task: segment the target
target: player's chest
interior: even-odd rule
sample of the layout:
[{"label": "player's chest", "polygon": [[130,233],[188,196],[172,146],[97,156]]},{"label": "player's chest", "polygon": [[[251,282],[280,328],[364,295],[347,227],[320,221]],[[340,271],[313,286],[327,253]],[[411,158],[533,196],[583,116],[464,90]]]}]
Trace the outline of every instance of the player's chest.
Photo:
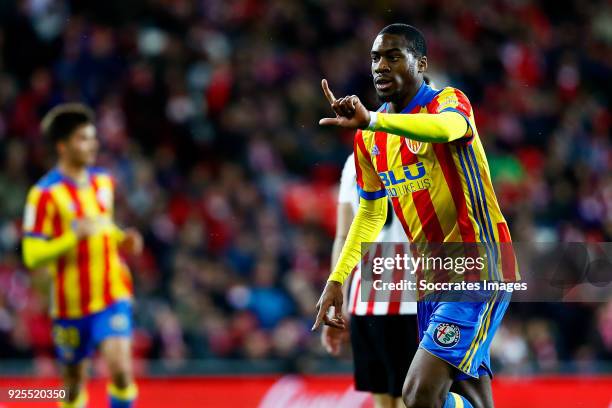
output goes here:
[{"label": "player's chest", "polygon": [[377,136],[370,141],[369,146],[372,163],[377,173],[386,173],[393,170],[392,178],[405,177],[409,180],[422,177],[427,170],[434,166],[437,160],[432,144],[420,142],[398,136],[382,134],[377,134]]},{"label": "player's chest", "polygon": [[436,165],[436,156],[432,144],[419,142],[393,135],[379,136],[372,141],[371,152],[372,163],[389,196],[398,196],[421,190],[429,189],[432,185],[431,176]]},{"label": "player's chest", "polygon": [[97,216],[110,213],[112,209],[113,195],[112,190],[105,186],[97,186],[90,183],[79,185],[63,185],[56,189],[52,192],[55,204],[62,218],[75,218]]}]

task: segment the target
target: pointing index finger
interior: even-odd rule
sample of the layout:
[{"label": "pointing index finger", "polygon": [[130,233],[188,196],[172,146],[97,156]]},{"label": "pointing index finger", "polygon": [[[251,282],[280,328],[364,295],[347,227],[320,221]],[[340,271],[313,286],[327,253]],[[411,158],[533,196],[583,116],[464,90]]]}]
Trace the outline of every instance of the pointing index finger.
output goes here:
[{"label": "pointing index finger", "polygon": [[329,87],[326,79],[323,79],[321,83],[323,91],[326,97],[330,104],[333,104],[336,100],[336,99]]},{"label": "pointing index finger", "polygon": [[321,313],[323,313],[322,310],[319,310],[316,317],[315,322],[312,327],[311,330],[311,331],[315,331],[320,326],[324,319],[324,314]]}]

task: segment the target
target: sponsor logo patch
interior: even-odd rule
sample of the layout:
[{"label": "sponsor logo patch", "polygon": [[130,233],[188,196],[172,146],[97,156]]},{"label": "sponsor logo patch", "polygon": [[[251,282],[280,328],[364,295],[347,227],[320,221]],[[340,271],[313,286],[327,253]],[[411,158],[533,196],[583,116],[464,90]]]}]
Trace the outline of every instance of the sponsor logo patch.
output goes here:
[{"label": "sponsor logo patch", "polygon": [[458,326],[454,324],[446,323],[439,323],[435,329],[433,338],[436,343],[437,344],[442,347],[449,348],[455,346],[459,342],[460,338],[460,330]]}]

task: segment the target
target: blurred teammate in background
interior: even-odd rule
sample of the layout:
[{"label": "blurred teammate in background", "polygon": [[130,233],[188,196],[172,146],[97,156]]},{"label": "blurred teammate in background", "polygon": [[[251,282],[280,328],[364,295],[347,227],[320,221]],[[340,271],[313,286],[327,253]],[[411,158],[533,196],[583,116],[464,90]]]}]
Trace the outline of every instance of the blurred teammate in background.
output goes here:
[{"label": "blurred teammate in background", "polygon": [[132,326],[131,307],[132,287],[130,273],[118,254],[119,248],[132,256],[142,251],[142,237],[134,228],[123,231],[113,222],[114,181],[105,170],[94,167],[98,148],[93,112],[81,104],[65,104],[52,109],[42,121],[42,132],[54,145],[58,155],[57,165],[35,184],[28,194],[23,223],[23,256],[26,266],[32,269],[44,267],[49,269],[53,277],[50,312],[53,319],[53,339],[62,369],[67,396],[61,406],[81,408],[87,406],[86,382],[90,357],[97,348],[109,367],[112,378],[108,388],[111,408],[131,408],[138,392],[133,379],[131,356],[131,338]]},{"label": "blurred teammate in background", "polygon": [[[318,123],[357,129],[354,146],[358,184],[361,200],[340,257],[317,304],[318,312],[313,330],[323,323],[339,328],[346,327],[340,310],[343,302],[342,285],[360,258],[361,242],[371,242],[377,237],[385,222],[389,197],[410,241],[415,243],[478,242],[492,249],[500,242],[511,242],[508,229],[496,199],[484,150],[477,132],[470,102],[460,90],[450,87],[437,91],[425,84],[423,76],[427,68],[427,49],[422,32],[406,24],[393,24],[383,29],[375,39],[371,51],[371,66],[374,84],[378,96],[384,103],[378,112],[369,112],[355,95],[336,99],[326,81],[322,81],[323,90],[335,113],[336,118],[324,118]],[[490,291],[477,294],[482,297],[476,302],[444,302],[431,298],[419,299],[418,312],[420,344],[408,371],[402,397],[408,408],[425,407],[493,407],[489,346],[508,305],[509,297],[507,292]],[[513,271],[499,270],[496,255],[482,272],[494,274],[493,279],[503,279]],[[326,314],[333,305],[336,315],[330,319]]]},{"label": "blurred teammate in background", "polygon": [[[355,389],[372,393],[376,408],[404,408],[401,398],[403,383],[410,363],[417,349],[418,337],[415,300],[408,291],[404,292],[400,302],[375,291],[371,291],[366,298],[361,292],[361,274],[359,263],[352,272],[349,284],[344,288],[350,288],[344,304],[348,306],[350,317],[350,336],[353,353]],[[336,234],[332,252],[332,265],[336,265],[353,219],[358,210],[359,198],[356,181],[355,157],[351,153],[343,168],[338,198]],[[374,251],[377,256],[394,257],[396,253],[403,254],[409,250],[406,236],[398,219],[394,217],[392,211],[388,211],[385,226],[377,238],[378,246]],[[324,326],[322,332],[322,344],[333,355],[338,355],[348,335],[347,329]],[[409,271],[397,278],[413,280]]]}]

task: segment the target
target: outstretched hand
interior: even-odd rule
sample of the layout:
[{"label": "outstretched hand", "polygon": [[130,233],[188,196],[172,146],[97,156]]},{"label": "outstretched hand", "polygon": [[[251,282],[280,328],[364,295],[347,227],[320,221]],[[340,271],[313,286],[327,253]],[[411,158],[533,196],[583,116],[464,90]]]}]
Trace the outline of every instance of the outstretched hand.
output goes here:
[{"label": "outstretched hand", "polygon": [[323,79],[321,83],[323,91],[325,95],[336,115],[336,118],[324,118],[319,121],[319,125],[329,125],[338,126],[346,128],[354,128],[364,129],[370,124],[370,113],[361,102],[357,96],[353,95],[337,99],[334,96],[328,85],[327,80]]},{"label": "outstretched hand", "polygon": [[[316,306],[317,314],[314,325],[311,330],[313,331],[317,329],[321,324],[343,330],[346,329],[346,323],[342,311],[343,296],[342,285],[338,282],[332,281],[328,281]],[[334,309],[334,313],[333,317],[328,317],[328,312],[333,305]]]}]

